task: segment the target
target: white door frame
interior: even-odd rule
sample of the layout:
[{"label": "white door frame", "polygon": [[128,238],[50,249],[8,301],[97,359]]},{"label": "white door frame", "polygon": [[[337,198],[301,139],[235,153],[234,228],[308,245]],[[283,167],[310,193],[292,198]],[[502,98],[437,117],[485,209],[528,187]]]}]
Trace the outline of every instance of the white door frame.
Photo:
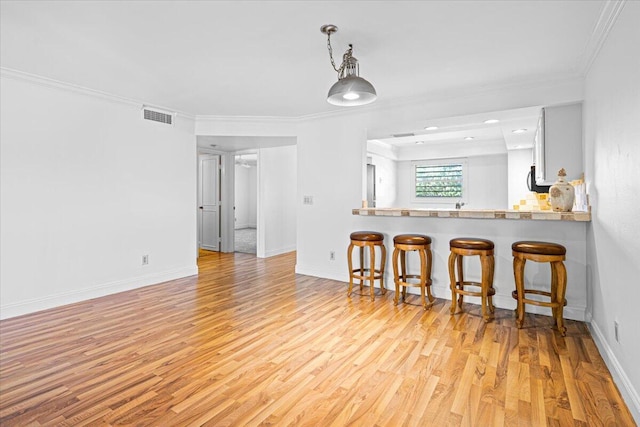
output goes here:
[{"label": "white door frame", "polygon": [[[200,178],[201,174],[200,167],[200,154],[220,155],[220,174],[219,178],[220,192],[220,202],[219,206],[220,224],[219,228],[221,241],[219,248],[219,252],[234,252],[233,207],[234,181],[234,154],[216,150],[202,148],[198,148],[196,159],[197,176],[196,177],[196,189],[197,193],[195,210],[197,219],[195,256],[199,255],[201,222],[199,211]],[[229,219],[231,217],[231,230],[228,229]]]},{"label": "white door frame", "polygon": [[225,152],[221,158],[221,222],[220,226],[221,238],[220,252],[230,253],[235,251],[235,231],[234,224],[235,216],[234,211],[235,171],[235,153],[231,153]]},{"label": "white door frame", "polygon": [[[216,251],[220,251],[220,219],[221,215],[220,202],[220,187],[221,169],[220,165],[222,157],[218,154],[198,152],[198,176],[197,195],[198,209],[197,213],[198,231],[197,240],[199,248]],[[204,177],[203,162],[209,159],[215,160],[214,165],[215,170],[209,172],[214,174],[215,178],[214,200],[208,203],[205,201],[204,190]],[[203,241],[205,212],[215,212],[214,224],[211,224],[215,235],[206,242]]]}]

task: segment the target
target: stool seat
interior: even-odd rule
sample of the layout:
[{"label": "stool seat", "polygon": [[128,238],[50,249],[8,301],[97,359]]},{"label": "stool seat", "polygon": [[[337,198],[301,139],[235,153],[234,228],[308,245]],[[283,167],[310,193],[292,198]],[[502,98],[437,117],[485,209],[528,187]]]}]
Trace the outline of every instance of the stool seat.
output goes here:
[{"label": "stool seat", "polygon": [[415,234],[405,234],[401,235],[394,236],[394,244],[413,245],[429,245],[432,241],[430,237],[425,235]]},{"label": "stool seat", "polygon": [[358,231],[350,233],[350,239],[356,241],[384,241],[384,236],[382,233],[371,231]]},{"label": "stool seat", "polygon": [[455,238],[450,241],[450,247],[455,248],[473,250],[490,250],[494,249],[494,243],[490,240],[478,238]]},{"label": "stool seat", "polygon": [[531,254],[544,255],[566,255],[566,248],[559,244],[546,242],[530,241],[519,241],[512,244],[512,250],[518,252]]}]

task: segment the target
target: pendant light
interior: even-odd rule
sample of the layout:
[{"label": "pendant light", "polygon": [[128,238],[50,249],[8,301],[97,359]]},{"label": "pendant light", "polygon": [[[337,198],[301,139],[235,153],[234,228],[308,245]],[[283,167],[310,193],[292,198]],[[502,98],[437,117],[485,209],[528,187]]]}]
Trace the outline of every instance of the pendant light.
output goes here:
[{"label": "pendant light", "polygon": [[331,104],[339,106],[356,106],[368,104],[375,101],[377,97],[376,91],[372,84],[363,78],[359,77],[359,67],[357,59],[352,55],[353,47],[350,43],[348,50],[344,53],[342,63],[340,67],[336,67],[332,53],[332,49],[330,41],[331,34],[337,32],[338,29],[336,25],[328,24],[321,27],[321,32],[327,35],[327,44],[331,63],[334,69],[338,74],[338,80],[330,89],[326,100]]}]

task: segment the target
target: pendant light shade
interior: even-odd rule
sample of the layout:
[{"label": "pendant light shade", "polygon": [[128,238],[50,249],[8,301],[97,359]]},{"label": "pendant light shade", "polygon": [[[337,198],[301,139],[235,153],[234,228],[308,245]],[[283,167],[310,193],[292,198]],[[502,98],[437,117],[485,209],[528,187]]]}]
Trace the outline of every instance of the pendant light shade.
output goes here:
[{"label": "pendant light shade", "polygon": [[334,69],[338,74],[338,81],[330,88],[327,99],[330,104],[340,106],[356,106],[368,104],[376,100],[377,96],[376,90],[371,83],[359,76],[359,67],[358,60],[353,55],[353,46],[349,44],[349,48],[343,56],[343,61],[340,67],[336,67],[333,57],[330,39],[331,34],[337,32],[337,26],[329,24],[321,27],[321,32],[327,35],[327,44],[331,62]]},{"label": "pendant light shade", "polygon": [[377,96],[375,89],[370,82],[358,76],[348,76],[337,81],[330,89],[328,94],[327,101],[331,104],[339,106],[355,106],[368,104],[376,100]]}]

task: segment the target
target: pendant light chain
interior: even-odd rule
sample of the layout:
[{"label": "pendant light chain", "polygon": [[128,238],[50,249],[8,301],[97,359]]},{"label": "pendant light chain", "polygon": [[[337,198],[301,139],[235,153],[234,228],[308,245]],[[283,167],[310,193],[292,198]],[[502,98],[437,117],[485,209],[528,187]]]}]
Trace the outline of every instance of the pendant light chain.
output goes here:
[{"label": "pendant light chain", "polygon": [[338,68],[337,68],[334,61],[333,56],[333,51],[331,46],[330,39],[331,32],[328,32],[327,35],[327,46],[329,53],[330,57],[330,61],[335,71],[339,73],[343,67],[342,64],[339,70]]},{"label": "pendant light chain", "polygon": [[344,67],[349,63],[348,59],[352,58],[352,46],[353,45],[349,44],[349,48],[343,56],[343,61],[339,68],[336,65],[333,58],[333,51],[331,46],[330,39],[331,32],[327,32],[327,46],[329,53],[330,57],[330,61],[334,69],[338,74],[339,79],[343,77]]}]

